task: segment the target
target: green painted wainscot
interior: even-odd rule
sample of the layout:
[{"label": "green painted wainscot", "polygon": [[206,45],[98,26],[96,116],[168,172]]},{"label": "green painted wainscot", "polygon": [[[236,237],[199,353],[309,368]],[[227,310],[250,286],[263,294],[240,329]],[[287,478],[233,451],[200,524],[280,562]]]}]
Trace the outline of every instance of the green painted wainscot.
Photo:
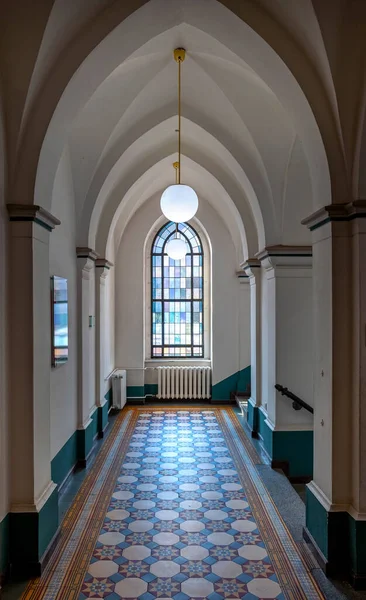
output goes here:
[{"label": "green painted wainscot", "polygon": [[310,540],[316,549],[327,575],[337,577],[347,577],[356,589],[366,590],[366,521],[356,520],[348,512],[328,512],[313,493],[310,485],[306,490],[306,526],[304,536]]},{"label": "green painted wainscot", "polygon": [[146,398],[148,398],[152,396],[156,396],[158,391],[158,384],[145,384],[141,386],[127,386],[126,393],[127,398],[127,402],[131,404],[136,403],[140,404],[144,402]]},{"label": "green painted wainscot", "polygon": [[10,521],[10,516],[8,513],[0,522],[0,585],[1,587],[2,578],[5,576],[9,562],[9,543]]},{"label": "green painted wainscot", "polygon": [[69,439],[55,456],[51,462],[51,476],[53,481],[60,486],[66,479],[77,463],[84,467],[93,446],[94,441],[97,436],[102,437],[108,424],[108,412],[112,405],[112,392],[111,389],[105,394],[105,402],[103,406],[96,409],[91,417],[91,422],[85,430],[76,430]]},{"label": "green painted wainscot", "polygon": [[217,383],[212,386],[212,401],[216,402],[229,400],[231,393],[236,392],[245,392],[250,385],[251,379],[251,367],[249,366],[233,374],[221,381]]},{"label": "green painted wainscot", "polygon": [[247,423],[252,433],[253,437],[259,437],[262,441],[266,451],[271,460],[274,467],[278,466],[282,468],[290,478],[311,479],[313,472],[313,431],[309,430],[281,431],[273,431],[267,421],[266,413],[259,407],[255,407],[249,399],[247,414]]}]

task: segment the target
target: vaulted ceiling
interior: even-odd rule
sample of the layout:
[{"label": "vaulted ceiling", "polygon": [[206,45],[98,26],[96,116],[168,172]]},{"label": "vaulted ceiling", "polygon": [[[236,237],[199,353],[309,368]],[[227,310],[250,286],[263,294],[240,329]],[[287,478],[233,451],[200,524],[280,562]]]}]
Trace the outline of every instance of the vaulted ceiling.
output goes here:
[{"label": "vaulted ceiling", "polygon": [[17,0],[18,11],[8,12],[2,39],[2,99],[6,152],[6,185],[9,201],[39,204],[57,214],[57,189],[65,185],[65,163],[72,184],[79,245],[91,245],[101,254],[112,254],[133,212],[175,180],[172,163],[176,159],[177,137],[177,66],[173,59],[173,48],[183,46],[188,54],[183,66],[182,115],[182,179],[214,206],[231,231],[241,259],[254,254],[265,245],[308,243],[309,237],[300,220],[324,204],[347,201],[365,192],[359,166],[366,146],[363,130],[365,89],[364,46],[365,3],[361,1],[271,1],[161,0],[118,2],[103,0],[51,1],[44,0],[35,7],[25,0]]}]

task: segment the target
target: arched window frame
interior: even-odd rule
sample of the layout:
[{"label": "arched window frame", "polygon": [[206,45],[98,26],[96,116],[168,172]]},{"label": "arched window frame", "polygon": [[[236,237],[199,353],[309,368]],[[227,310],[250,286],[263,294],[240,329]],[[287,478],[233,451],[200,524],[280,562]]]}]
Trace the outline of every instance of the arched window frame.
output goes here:
[{"label": "arched window frame", "polygon": [[[178,237],[184,237],[190,250],[188,254],[192,257],[191,284],[193,284],[193,256],[200,257],[201,275],[201,293],[200,298],[161,298],[162,306],[162,355],[154,355],[153,350],[157,345],[153,343],[153,318],[154,312],[153,303],[161,299],[153,299],[153,266],[154,256],[164,257],[164,250],[167,243],[175,234],[175,224],[167,222],[161,225],[161,220],[159,229],[154,228],[154,237],[149,246],[148,266],[149,272],[150,302],[146,322],[148,328],[145,348],[149,345],[147,358],[157,361],[179,361],[188,362],[192,360],[205,360],[210,356],[209,341],[209,321],[210,317],[209,304],[209,278],[210,264],[208,258],[208,246],[206,242],[202,243],[200,232],[190,224],[180,224],[178,228]],[[163,327],[164,317],[164,301],[169,302],[189,302],[191,306],[191,345],[192,352],[186,356],[164,353],[164,347],[180,347],[176,344],[168,345],[164,343],[164,331]],[[201,302],[202,326],[201,336],[202,352],[194,354],[193,321],[193,305],[195,301]],[[171,261],[170,266],[181,266],[180,261]],[[160,276],[163,287],[164,272],[162,271]],[[156,245],[160,238],[159,253]],[[194,248],[190,241],[194,239]],[[183,346],[188,347],[188,343]]]}]

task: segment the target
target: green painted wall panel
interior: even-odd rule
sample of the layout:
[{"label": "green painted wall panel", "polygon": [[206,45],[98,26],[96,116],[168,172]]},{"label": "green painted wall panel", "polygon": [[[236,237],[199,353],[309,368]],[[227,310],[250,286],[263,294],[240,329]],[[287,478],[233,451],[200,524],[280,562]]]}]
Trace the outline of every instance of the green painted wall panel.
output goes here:
[{"label": "green painted wall panel", "polygon": [[51,462],[51,476],[53,481],[59,485],[63,482],[66,477],[76,463],[78,458],[77,451],[77,432],[74,433],[53,459]]},{"label": "green painted wall panel", "polygon": [[278,461],[287,461],[289,465],[289,477],[304,476],[312,476],[313,472],[313,431],[273,431],[272,459]]},{"label": "green painted wall panel", "polygon": [[247,413],[247,422],[249,426],[250,429],[254,432],[258,432],[258,407],[254,407],[250,402],[248,402]]},{"label": "green painted wall panel", "polygon": [[320,550],[327,559],[328,557],[328,513],[318,500],[308,488],[306,488],[306,526]]},{"label": "green painted wall panel", "polygon": [[270,457],[273,458],[273,432],[265,422],[266,420],[266,416],[259,408],[258,413],[258,432],[262,439],[266,450]]},{"label": "green painted wall panel", "polygon": [[108,401],[101,407],[98,407],[98,433],[102,433],[106,427],[108,423],[108,412],[109,408]]},{"label": "green painted wall panel", "polygon": [[238,385],[241,386],[250,384],[250,374],[251,368],[249,366],[244,369],[233,374],[221,381],[217,383],[212,386],[212,400],[229,400],[231,392],[241,391],[245,391],[247,390],[238,389]]},{"label": "green painted wall panel", "polygon": [[39,536],[38,541],[38,546],[39,558],[43,555],[51,541],[57,530],[59,522],[58,501],[58,491],[56,487],[46,503],[42,508],[38,516],[39,520],[38,532]]},{"label": "green painted wall panel", "polygon": [[98,407],[93,413],[91,417],[92,421],[91,425],[92,429],[92,434],[93,440],[94,440],[98,433]]},{"label": "green painted wall panel", "polygon": [[77,450],[78,460],[85,460],[92,448],[94,439],[94,422],[92,421],[86,429],[77,430]]},{"label": "green painted wall panel", "polygon": [[26,572],[30,565],[37,565],[57,531],[58,525],[58,491],[55,489],[39,513],[11,513],[10,518],[10,560],[17,568],[17,572]]},{"label": "green painted wall panel", "polygon": [[0,575],[4,574],[8,566],[9,562],[9,551],[10,529],[10,516],[8,513],[0,523]]},{"label": "green painted wall panel", "polygon": [[138,397],[144,397],[145,393],[145,391],[144,386],[127,386],[127,398]]},{"label": "green painted wall panel", "polygon": [[144,389],[145,396],[150,395],[154,396],[157,395],[158,391],[158,384],[145,384]]}]

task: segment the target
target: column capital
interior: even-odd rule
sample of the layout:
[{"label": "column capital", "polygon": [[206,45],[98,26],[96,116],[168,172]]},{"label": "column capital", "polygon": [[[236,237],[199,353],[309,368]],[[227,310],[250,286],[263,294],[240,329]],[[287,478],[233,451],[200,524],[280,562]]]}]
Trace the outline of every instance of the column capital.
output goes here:
[{"label": "column capital", "polygon": [[58,225],[62,222],[45,209],[38,205],[8,204],[6,204],[10,222],[34,222],[50,232]]},{"label": "column capital", "polygon": [[249,278],[256,277],[260,275],[261,269],[261,262],[256,258],[249,258],[244,262],[240,265],[242,269],[246,274]]},{"label": "column capital", "polygon": [[96,269],[98,269],[97,273],[99,276],[101,280],[106,278],[111,268],[114,266],[113,263],[104,258],[97,258],[95,261],[95,265]]},{"label": "column capital", "polygon": [[249,277],[244,271],[240,270],[236,272],[237,278],[240,284],[245,284],[249,283]]},{"label": "column capital", "polygon": [[308,268],[312,266],[312,246],[296,246],[274,245],[265,248],[256,255],[257,258],[262,264],[267,271],[278,267],[293,268],[299,268],[303,267]]},{"label": "column capital", "polygon": [[347,222],[360,218],[366,218],[366,200],[359,199],[352,202],[327,205],[316,211],[301,221],[302,224],[307,226],[311,232],[328,223],[337,222]]},{"label": "column capital", "polygon": [[76,251],[77,258],[83,258],[90,259],[94,261],[96,261],[98,257],[98,254],[92,249],[88,247],[78,247],[77,246]]}]

